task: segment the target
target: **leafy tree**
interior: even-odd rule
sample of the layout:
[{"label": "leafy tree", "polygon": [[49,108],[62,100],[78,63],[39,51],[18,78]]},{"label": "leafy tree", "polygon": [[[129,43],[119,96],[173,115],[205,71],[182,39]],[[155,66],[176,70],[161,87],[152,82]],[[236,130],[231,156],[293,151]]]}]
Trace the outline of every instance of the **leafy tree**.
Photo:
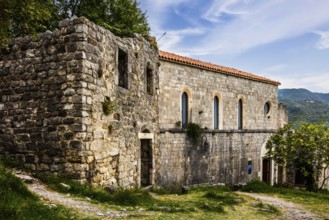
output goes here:
[{"label": "leafy tree", "polygon": [[[321,122],[319,123],[306,123],[301,125],[295,132],[291,132],[291,125],[287,125],[279,130],[276,134],[271,137],[267,143],[266,147],[268,150],[267,156],[272,157],[275,162],[280,166],[284,166],[288,169],[294,169],[296,172],[297,168],[305,178],[307,190],[311,191],[316,189],[320,176],[325,173],[329,165],[329,127]],[[325,181],[329,179],[329,177],[324,176],[320,189],[324,186]]]},{"label": "leafy tree", "polygon": [[74,15],[79,16],[85,16],[90,20],[103,27],[110,30],[115,34],[119,36],[130,36],[134,33],[138,33],[148,37],[150,29],[147,20],[146,14],[139,9],[139,4],[134,0],[0,0],[0,12],[1,16],[0,21],[0,46],[2,47],[6,45],[9,39],[19,36],[30,35],[50,29],[54,28],[60,20],[70,17]]},{"label": "leafy tree", "polygon": [[48,24],[50,24],[50,20],[52,17],[52,12],[53,2],[50,0],[0,0],[0,16],[1,14],[0,23],[0,46],[5,47],[9,39],[19,36],[29,35],[33,35],[38,32],[46,30]]},{"label": "leafy tree", "polygon": [[84,16],[93,21],[97,24],[102,26],[110,30],[117,35],[122,36],[129,36],[133,34],[133,33],[137,33],[145,35],[149,35],[150,28],[149,28],[146,17],[146,14],[139,9],[137,1],[133,0],[62,0],[58,2],[60,10],[59,11],[62,17],[69,17],[73,15],[80,16]]}]

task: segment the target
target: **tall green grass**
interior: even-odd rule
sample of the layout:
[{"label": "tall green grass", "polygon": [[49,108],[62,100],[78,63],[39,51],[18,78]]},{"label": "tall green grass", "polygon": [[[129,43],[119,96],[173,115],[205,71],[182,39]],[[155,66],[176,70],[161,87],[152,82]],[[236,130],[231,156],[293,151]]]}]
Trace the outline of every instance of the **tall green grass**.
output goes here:
[{"label": "tall green grass", "polygon": [[53,206],[51,207],[46,204],[43,204],[38,198],[38,197],[31,193],[21,181],[12,174],[11,170],[5,168],[1,162],[0,165],[0,219],[13,219],[17,220],[20,219],[24,220],[37,219],[75,219],[79,218],[66,209],[60,206]]}]

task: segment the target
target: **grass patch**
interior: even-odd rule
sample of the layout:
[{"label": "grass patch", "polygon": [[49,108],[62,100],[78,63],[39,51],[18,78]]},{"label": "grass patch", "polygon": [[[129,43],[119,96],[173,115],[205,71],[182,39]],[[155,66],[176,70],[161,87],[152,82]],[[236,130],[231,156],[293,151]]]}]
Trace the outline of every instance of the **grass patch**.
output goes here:
[{"label": "grass patch", "polygon": [[272,205],[261,202],[257,202],[259,203],[254,204],[254,207],[258,208],[259,211],[264,212],[279,214],[281,213],[279,209]]},{"label": "grass patch", "polygon": [[31,193],[21,181],[21,180],[16,177],[12,174],[10,170],[4,167],[3,163],[0,162],[0,219],[78,219],[78,217],[63,207],[58,205],[54,206],[49,206],[41,202],[38,197]]},{"label": "grass patch", "polygon": [[[94,187],[87,184],[81,184],[62,176],[50,174],[36,174],[34,175],[47,185],[53,190],[83,198],[90,198],[91,202],[107,204],[107,206],[114,210],[127,211],[129,219],[135,218],[140,219],[250,219],[250,215],[254,219],[270,219],[278,216],[270,212],[264,212],[260,211],[261,207],[252,207],[256,202],[255,200],[238,195],[229,188],[221,186],[214,187],[206,186],[191,187],[183,192],[181,187],[157,188],[147,191],[140,189],[133,189],[127,190],[121,189],[109,192],[103,189]],[[1,214],[0,219],[75,219],[80,218],[73,215],[63,207],[59,206],[52,208],[44,205],[33,195],[26,190],[18,189],[25,186],[23,184],[16,186],[11,183],[7,185],[0,182],[2,188],[1,194],[10,185],[15,192],[19,192],[19,196],[12,193],[12,197],[20,200],[16,202],[11,198],[4,200],[0,200],[1,207],[0,212]],[[16,205],[27,204],[26,200],[31,200],[24,210]],[[4,173],[0,169],[3,178],[8,179],[7,177],[3,177]],[[16,208],[11,209],[7,206],[12,206]]]}]

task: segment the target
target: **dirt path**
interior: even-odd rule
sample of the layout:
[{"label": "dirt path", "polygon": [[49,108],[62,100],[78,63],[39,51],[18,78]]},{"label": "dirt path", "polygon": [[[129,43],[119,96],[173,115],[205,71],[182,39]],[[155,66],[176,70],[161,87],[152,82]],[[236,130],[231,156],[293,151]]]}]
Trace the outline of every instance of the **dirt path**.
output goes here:
[{"label": "dirt path", "polygon": [[312,213],[311,213],[304,208],[296,204],[289,202],[286,201],[282,199],[270,196],[253,193],[238,192],[238,194],[245,195],[249,196],[253,198],[258,199],[265,203],[273,205],[282,209],[284,215],[284,219],[295,220],[318,220],[323,219],[318,216]]},{"label": "dirt path", "polygon": [[68,208],[72,209],[81,215],[97,218],[105,219],[109,219],[127,217],[127,213],[125,212],[114,211],[110,209],[104,205],[96,204],[89,202],[87,198],[85,199],[73,197],[69,195],[62,194],[51,190],[38,180],[28,175],[17,173],[15,175],[26,183],[29,190],[39,196],[49,204],[49,206],[56,206],[57,204],[62,205]]}]

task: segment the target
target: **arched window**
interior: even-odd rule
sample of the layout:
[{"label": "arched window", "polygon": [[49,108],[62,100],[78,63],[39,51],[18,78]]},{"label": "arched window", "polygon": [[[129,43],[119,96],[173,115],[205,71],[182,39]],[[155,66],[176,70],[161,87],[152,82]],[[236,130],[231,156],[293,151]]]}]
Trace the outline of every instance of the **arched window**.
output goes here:
[{"label": "arched window", "polygon": [[182,103],[181,104],[182,108],[181,106],[182,114],[182,127],[185,128],[187,127],[188,123],[188,96],[186,92],[185,91],[182,95],[181,100]]},{"label": "arched window", "polygon": [[242,99],[239,99],[238,106],[238,128],[239,130],[243,129],[243,103]]},{"label": "arched window", "polygon": [[214,129],[218,129],[219,127],[219,100],[217,96],[215,96],[214,99],[214,114],[213,118],[214,122]]}]

